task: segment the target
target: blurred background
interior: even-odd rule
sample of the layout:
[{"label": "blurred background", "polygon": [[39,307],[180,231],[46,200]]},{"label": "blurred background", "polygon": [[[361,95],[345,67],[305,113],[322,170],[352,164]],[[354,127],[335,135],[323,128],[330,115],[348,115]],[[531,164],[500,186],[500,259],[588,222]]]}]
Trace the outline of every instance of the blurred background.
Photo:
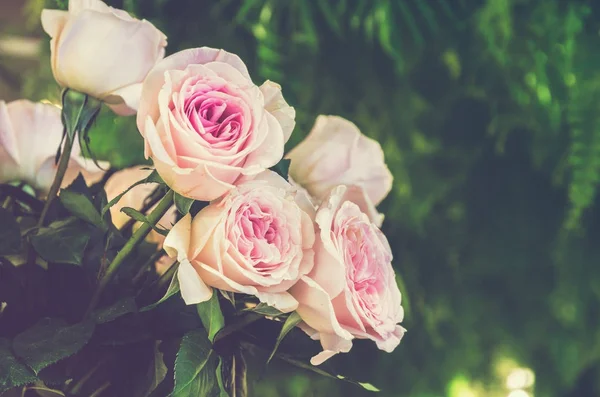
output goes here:
[{"label": "blurred background", "polygon": [[[290,148],[309,131],[317,114],[338,114],[355,122],[363,132],[380,141],[395,179],[394,189],[379,209],[387,214],[383,228],[392,246],[406,311],[404,340],[392,355],[375,350],[373,343],[357,343],[351,353],[331,360],[335,370],[358,380],[370,382],[382,389],[381,396],[422,397],[579,397],[600,396],[600,207],[597,193],[600,176],[600,5],[597,1],[521,0],[113,0],[107,2],[153,22],[168,36],[170,53],[189,47],[211,46],[237,53],[246,61],[256,83],[271,79],[283,85],[285,98],[297,109],[297,123]],[[0,99],[58,100],[60,92],[50,72],[48,40],[38,21],[42,8],[66,8],[66,0],[0,0]],[[372,395],[353,386],[273,364],[266,375],[253,386],[253,396],[353,396]],[[92,146],[96,154],[119,168],[142,162],[142,144],[133,118],[116,118],[104,111],[93,131]]]}]

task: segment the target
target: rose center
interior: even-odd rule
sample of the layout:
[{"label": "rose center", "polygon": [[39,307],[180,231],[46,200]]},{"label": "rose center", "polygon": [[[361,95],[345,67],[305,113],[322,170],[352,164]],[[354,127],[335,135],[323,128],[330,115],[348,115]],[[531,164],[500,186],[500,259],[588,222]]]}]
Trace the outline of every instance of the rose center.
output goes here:
[{"label": "rose center", "polygon": [[285,237],[285,230],[280,219],[272,213],[268,208],[264,208],[256,203],[252,203],[239,209],[237,213],[237,221],[240,228],[240,237],[238,240],[238,249],[241,254],[249,258],[252,262],[255,269],[260,272],[268,272],[277,268],[281,263],[281,250],[284,245],[283,240]]},{"label": "rose center", "polygon": [[207,142],[215,144],[223,142],[229,142],[236,141],[241,134],[242,118],[241,110],[234,104],[228,103],[225,99],[211,97],[207,98],[200,94],[189,97],[185,102],[185,112],[187,117],[190,121],[197,133],[204,137]]},{"label": "rose center", "polygon": [[377,315],[379,309],[380,295],[383,291],[384,287],[380,271],[384,263],[380,262],[385,259],[378,252],[379,247],[370,227],[370,225],[360,222],[347,225],[345,236],[345,248],[346,260],[348,264],[347,281],[351,289],[355,291],[367,315]]}]

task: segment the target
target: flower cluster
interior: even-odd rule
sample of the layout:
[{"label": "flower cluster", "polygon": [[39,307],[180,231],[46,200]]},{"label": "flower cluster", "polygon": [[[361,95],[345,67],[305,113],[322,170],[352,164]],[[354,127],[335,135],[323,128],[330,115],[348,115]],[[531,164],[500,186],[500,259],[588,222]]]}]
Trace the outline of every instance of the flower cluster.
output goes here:
[{"label": "flower cluster", "polygon": [[[295,126],[295,109],[287,103],[278,84],[268,81],[256,86],[244,62],[235,54],[207,47],[187,49],[165,57],[166,36],[147,21],[141,21],[98,0],[70,0],[68,11],[44,10],[42,17],[43,28],[51,37],[51,67],[56,80],[61,86],[104,102],[119,115],[134,115],[145,144],[145,154],[166,186],[180,198],[206,203],[193,215],[187,211],[178,218],[174,205],[164,214],[147,238],[170,256],[160,260],[159,274],[178,262],[176,276],[184,302],[195,305],[212,299],[215,289],[248,296],[283,313],[297,312],[301,320],[297,326],[322,345],[323,351],[310,361],[316,366],[337,353],[350,351],[353,338],[372,339],[381,350],[391,352],[400,342],[405,331],[399,324],[404,319],[401,298],[392,264],[392,250],[380,228],[384,217],[375,208],[391,191],[393,179],[379,143],[362,134],[355,124],[338,116],[318,116],[312,130],[303,141],[286,154],[283,149]],[[27,183],[44,196],[57,173],[54,160],[63,129],[60,110],[52,105],[18,101],[7,104],[0,102],[0,183],[19,181]],[[151,212],[157,203],[147,203],[154,190],[149,184],[135,184],[151,175],[151,169],[137,167],[113,173],[104,185],[108,201],[117,201],[111,208],[112,222],[116,228],[123,228],[131,221],[120,209]],[[76,143],[62,184],[67,186],[80,171],[88,183],[98,182],[104,171],[82,156]],[[279,174],[270,168],[291,161],[288,173]],[[165,238],[158,230],[170,229]]]}]

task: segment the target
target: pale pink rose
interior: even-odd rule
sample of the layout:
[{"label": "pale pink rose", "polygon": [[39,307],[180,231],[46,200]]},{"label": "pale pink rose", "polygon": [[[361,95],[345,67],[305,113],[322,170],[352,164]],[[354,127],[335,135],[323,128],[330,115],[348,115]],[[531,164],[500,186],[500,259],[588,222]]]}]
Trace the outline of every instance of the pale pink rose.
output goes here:
[{"label": "pale pink rose", "polygon": [[41,18],[43,28],[51,38],[51,66],[56,81],[61,85],[103,100],[119,115],[133,115],[137,110],[141,94],[142,82],[150,70],[165,55],[166,36],[145,19],[141,21],[131,17],[127,12],[110,7],[99,0],[70,0],[68,11],[52,10],[46,9],[42,11]]},{"label": "pale pink rose", "polygon": [[252,180],[242,183],[219,200],[212,203],[203,209],[193,218],[188,214],[175,225],[166,238],[164,246],[168,254],[179,261],[178,279],[182,296],[186,303],[193,304],[208,300],[212,295],[212,288],[256,296],[259,300],[285,312],[293,311],[298,303],[287,291],[301,277],[312,269],[314,256],[313,247],[315,238],[314,225],[314,208],[307,198],[274,172],[265,171]]},{"label": "pale pink rose", "polygon": [[355,185],[363,188],[369,201],[376,206],[386,197],[392,188],[393,177],[385,163],[383,150],[378,142],[362,134],[356,125],[342,117],[319,115],[309,135],[285,156],[291,160],[289,172],[291,177],[317,199],[322,199],[329,193],[330,189],[338,185]]},{"label": "pale pink rose", "polygon": [[350,351],[353,338],[371,339],[384,351],[391,352],[399,343],[405,331],[399,324],[403,319],[403,309],[401,305],[401,294],[395,280],[395,274],[391,264],[392,254],[386,237],[348,197],[348,189],[343,185],[332,189],[317,211],[316,222],[319,230],[315,244],[315,264],[312,271],[289,290],[299,303],[297,310],[304,322],[300,327],[314,339],[319,339],[324,351],[311,359],[312,364],[318,365],[337,353]]},{"label": "pale pink rose", "polygon": [[[152,194],[157,185],[155,184],[141,184],[134,187],[130,190],[116,203],[110,209],[111,217],[114,225],[118,228],[122,228],[131,218],[120,210],[125,207],[129,207],[141,211],[145,204],[146,199]],[[105,189],[108,201],[112,200],[120,194],[127,190],[133,184],[149,176],[152,171],[142,166],[138,166],[121,170],[113,174],[107,181],[105,185]],[[174,205],[158,222],[158,227],[169,230],[176,220],[177,211]],[[162,248],[165,237],[153,229],[146,238],[147,241],[157,245],[158,250]],[[167,257],[162,257],[157,263],[157,271],[164,272],[174,261]],[[147,212],[151,211],[155,207],[151,207]]]},{"label": "pale pink rose", "polygon": [[[55,162],[55,157],[61,141],[63,130],[61,119],[61,109],[49,104],[35,103],[27,100],[19,100],[8,103],[0,100],[0,183],[19,181],[29,184],[42,195],[47,194],[56,174],[57,166]],[[62,183],[62,187],[68,186],[77,176],[81,172],[87,182],[92,183],[99,181],[105,172],[96,166],[92,160],[82,157],[79,145],[75,140],[68,168]],[[108,164],[104,163],[101,167],[105,168]]]},{"label": "pale pink rose", "polygon": [[144,83],[142,99],[137,117],[138,127],[145,140],[145,157],[151,157],[158,172],[166,183],[176,192],[186,197],[208,201],[218,198],[249,176],[253,176],[278,163],[283,155],[284,144],[289,138],[294,126],[295,111],[283,99],[280,86],[267,80],[260,88],[252,82],[245,65],[238,56],[222,50],[204,47],[181,51],[162,60],[149,74]]}]

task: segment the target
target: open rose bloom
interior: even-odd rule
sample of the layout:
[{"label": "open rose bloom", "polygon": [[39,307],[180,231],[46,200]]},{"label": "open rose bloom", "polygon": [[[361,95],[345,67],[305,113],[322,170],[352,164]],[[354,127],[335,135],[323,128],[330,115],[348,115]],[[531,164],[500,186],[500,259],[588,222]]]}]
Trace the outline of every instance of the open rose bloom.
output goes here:
[{"label": "open rose bloom", "polygon": [[313,245],[315,240],[313,221],[314,217],[314,208],[306,196],[292,187],[288,182],[272,171],[266,171],[250,181],[242,183],[221,199],[214,202],[203,209],[193,218],[188,214],[175,225],[166,238],[164,248],[170,256],[179,259],[178,278],[183,298],[189,305],[210,299],[213,288],[256,296],[259,300],[284,312],[294,311],[299,303],[288,293],[289,288],[312,269],[314,261]]},{"label": "open rose bloom", "polygon": [[349,198],[346,186],[339,186],[332,189],[317,211],[316,221],[319,231],[315,246],[315,264],[312,271],[301,279],[289,292],[300,302],[297,310],[304,322],[302,327],[312,338],[320,340],[324,350],[310,361],[316,366],[337,353],[350,351],[353,338],[372,339],[380,349],[390,352],[398,345],[405,331],[399,324],[404,318],[400,292],[396,283],[395,274],[391,264],[392,254],[385,236]]},{"label": "open rose bloom", "polygon": [[166,36],[147,21],[134,19],[125,11],[113,8],[98,0],[70,0],[68,11],[44,9],[41,17],[43,29],[51,36],[51,66],[56,81],[61,85],[92,96],[104,101],[119,115],[135,115],[140,99],[143,81],[150,70],[165,55]]},{"label": "open rose bloom", "polygon": [[267,81],[260,88],[253,83],[243,61],[237,56],[222,50],[204,47],[181,51],[162,60],[149,74],[143,85],[143,92],[137,119],[138,127],[145,140],[146,157],[151,157],[159,174],[172,189],[185,197],[208,201],[218,198],[248,177],[254,176],[278,163],[283,155],[284,144],[288,139],[294,127],[295,110],[284,101],[278,84]]},{"label": "open rose bloom", "polygon": [[[63,128],[60,109],[52,105],[39,103],[34,103],[27,100],[18,100],[8,103],[0,100],[0,183],[15,182],[24,182],[30,185],[42,195],[47,194],[56,174],[57,168],[55,161],[56,153],[62,138]],[[96,182],[102,178],[104,171],[94,164],[92,160],[82,157],[79,145],[75,140],[71,155],[71,159],[61,186],[66,188],[81,172],[87,183]]]}]

